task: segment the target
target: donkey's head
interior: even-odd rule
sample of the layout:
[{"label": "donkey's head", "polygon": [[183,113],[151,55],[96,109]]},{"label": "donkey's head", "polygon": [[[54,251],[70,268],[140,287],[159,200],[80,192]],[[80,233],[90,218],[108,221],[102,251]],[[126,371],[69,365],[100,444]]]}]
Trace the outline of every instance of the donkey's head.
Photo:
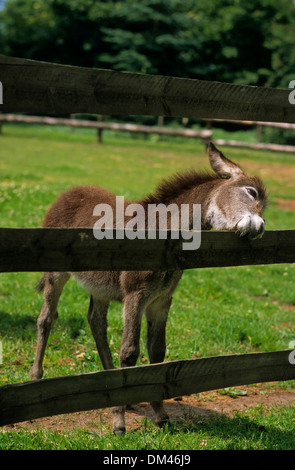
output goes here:
[{"label": "donkey's head", "polygon": [[249,239],[261,238],[265,229],[265,223],[262,215],[265,208],[267,200],[266,191],[261,180],[257,177],[248,177],[239,166],[225,157],[211,142],[208,149],[210,163],[212,168],[217,174],[222,179],[212,192],[207,212],[207,217],[212,227],[216,229],[225,230],[234,230],[241,236],[248,236]]}]

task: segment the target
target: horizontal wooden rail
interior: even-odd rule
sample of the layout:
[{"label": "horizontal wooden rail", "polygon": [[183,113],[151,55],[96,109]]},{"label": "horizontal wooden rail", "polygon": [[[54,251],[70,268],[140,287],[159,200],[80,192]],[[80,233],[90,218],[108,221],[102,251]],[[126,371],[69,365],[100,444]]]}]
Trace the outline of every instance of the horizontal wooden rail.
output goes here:
[{"label": "horizontal wooden rail", "polygon": [[3,86],[3,103],[0,107],[0,112],[25,112],[33,114],[56,115],[79,113],[89,113],[109,115],[120,114],[231,119],[295,123],[295,106],[289,103],[290,90],[230,84],[210,81],[102,70],[55,64],[0,55],[0,80]]},{"label": "horizontal wooden rail", "polygon": [[295,124],[283,123],[278,122],[256,121],[231,120],[217,119],[205,119],[203,120],[209,123],[214,122],[224,122],[236,124],[241,124],[247,126],[257,126],[272,127],[279,128],[287,130],[295,130]]},{"label": "horizontal wooden rail", "polygon": [[0,114],[0,122],[21,122],[33,124],[56,125],[62,125],[74,127],[92,128],[100,130],[106,129],[109,130],[130,132],[134,133],[153,134],[194,138],[199,138],[207,140],[212,136],[212,130],[201,130],[201,131],[190,129],[181,129],[156,126],[137,125],[111,122],[71,119],[34,116],[29,116],[10,114]]},{"label": "horizontal wooden rail", "polygon": [[[4,122],[21,122],[31,124],[58,125],[62,125],[69,126],[73,128],[90,128],[97,129],[101,133],[104,130],[109,130],[135,133],[164,135],[176,137],[176,136],[188,138],[198,138],[206,143],[212,140],[212,130],[207,129],[203,130],[172,128],[156,126],[151,126],[109,122],[85,120],[77,119],[59,118],[10,114],[0,114],[0,125]],[[260,150],[277,151],[295,153],[295,146],[270,143],[254,143],[231,140],[218,139],[214,139],[214,143],[219,146],[223,146],[247,148]],[[241,121],[219,120],[207,120],[207,122],[215,121],[222,122],[232,122],[246,124],[271,125],[286,129],[295,129],[295,124],[262,122],[246,121]],[[103,138],[99,132],[98,137],[99,143]]]},{"label": "horizontal wooden rail", "polygon": [[[49,228],[23,229],[19,228],[0,228],[0,272],[59,271],[120,270],[178,270],[197,268],[285,263],[295,263],[295,230],[266,231],[262,239],[251,241],[247,239],[242,239],[233,233],[208,231],[201,232],[201,244],[198,250],[183,250],[183,243],[190,242],[181,237],[181,232],[165,232],[161,234],[167,239],[160,239],[161,232],[155,240],[149,238],[149,232],[144,232],[145,239],[138,239],[130,240],[126,234],[124,239],[109,239],[97,240],[93,235],[93,229],[76,228],[72,229]],[[173,239],[172,235],[180,236],[179,239]]]},{"label": "horizontal wooden rail", "polygon": [[173,361],[160,364],[141,366],[62,377],[52,378],[22,383],[0,386],[0,425],[10,424],[26,420],[67,413],[123,405],[148,401],[154,401],[233,386],[264,382],[291,380],[295,379],[295,365],[290,363],[289,358],[290,351],[279,351],[275,352],[211,357],[191,360]]},{"label": "horizontal wooden rail", "polygon": [[220,147],[225,146],[241,148],[248,148],[258,150],[277,151],[291,153],[295,153],[295,146],[287,145],[283,145],[271,143],[253,143],[240,141],[221,139],[214,139],[213,141],[215,145],[220,146]]}]

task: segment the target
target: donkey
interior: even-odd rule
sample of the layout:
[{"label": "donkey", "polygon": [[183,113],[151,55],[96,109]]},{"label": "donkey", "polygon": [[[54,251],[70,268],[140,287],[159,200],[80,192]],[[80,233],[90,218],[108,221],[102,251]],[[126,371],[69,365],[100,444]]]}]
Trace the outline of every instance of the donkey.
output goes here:
[{"label": "donkey", "polygon": [[[164,360],[166,346],[165,341],[166,322],[173,294],[182,276],[181,270],[163,272],[139,271],[123,271],[119,272],[105,271],[77,272],[45,272],[37,286],[37,290],[43,291],[44,303],[37,322],[38,330],[38,338],[35,358],[31,371],[31,380],[40,379],[43,374],[42,364],[49,333],[58,315],[57,310],[58,302],[64,286],[72,274],[90,294],[90,303],[87,317],[104,370],[114,368],[111,353],[107,339],[107,312],[110,301],[114,300],[123,302],[123,317],[124,323],[120,354],[120,367],[135,366],[139,353],[139,343],[142,315],[146,314],[147,324],[147,346],[150,363],[158,363]],[[201,204],[201,230],[214,229],[235,231],[238,235],[252,239],[259,238],[263,235],[266,225],[262,216],[267,200],[266,191],[259,177],[248,177],[238,165],[224,156],[211,142],[208,147],[209,160],[214,173],[199,173],[192,171],[177,175],[161,183],[153,194],[147,196],[139,202],[146,210],[148,205],[154,203],[175,204],[179,206],[183,203]],[[99,203],[106,203],[115,209],[115,195],[101,187],[91,186],[80,186],[63,193],[48,210],[43,223],[43,227],[93,227],[97,217],[93,217],[93,209]],[[114,407],[113,412],[113,429],[116,435],[125,433],[125,407]],[[154,410],[157,424],[161,426],[169,420],[162,401],[156,401],[150,403]],[[191,228],[194,220],[189,220]]]}]

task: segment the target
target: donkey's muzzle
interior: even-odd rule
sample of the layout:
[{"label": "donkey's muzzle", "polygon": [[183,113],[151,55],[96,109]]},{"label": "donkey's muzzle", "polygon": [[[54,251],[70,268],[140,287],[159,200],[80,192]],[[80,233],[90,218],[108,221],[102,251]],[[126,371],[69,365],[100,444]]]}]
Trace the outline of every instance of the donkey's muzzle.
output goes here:
[{"label": "donkey's muzzle", "polygon": [[249,214],[245,216],[237,223],[236,228],[236,232],[242,237],[247,236],[250,240],[258,239],[262,237],[265,231],[265,220],[256,214],[252,215]]}]

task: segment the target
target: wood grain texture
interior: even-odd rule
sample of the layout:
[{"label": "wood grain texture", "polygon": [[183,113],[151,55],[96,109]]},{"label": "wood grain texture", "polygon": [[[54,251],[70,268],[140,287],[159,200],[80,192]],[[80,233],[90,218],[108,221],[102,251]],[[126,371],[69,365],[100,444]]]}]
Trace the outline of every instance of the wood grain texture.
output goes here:
[{"label": "wood grain texture", "polygon": [[130,240],[126,235],[124,239],[109,239],[97,240],[93,235],[93,229],[75,229],[47,228],[26,229],[18,228],[0,228],[0,272],[59,271],[124,270],[167,270],[233,266],[290,263],[295,262],[295,230],[266,231],[262,239],[251,241],[247,239],[242,239],[233,233],[227,232],[215,232],[205,231],[201,232],[201,247],[197,250],[182,250],[182,244],[184,240],[171,238],[172,231],[165,233],[167,239],[158,238],[154,240],[148,238],[148,232],[144,232],[146,238]]},{"label": "wood grain texture", "polygon": [[0,112],[25,112],[33,114],[56,115],[76,113],[149,115],[160,116],[214,118],[295,123],[295,107],[290,104],[288,98],[291,90],[277,89],[230,84],[210,81],[112,71],[54,64],[0,55],[0,73],[3,86],[3,102]]},{"label": "wood grain texture", "polygon": [[121,405],[172,398],[180,395],[184,395],[233,386],[264,382],[291,380],[295,379],[295,365],[291,365],[289,361],[290,351],[279,351],[275,352],[238,355],[220,356],[181,361],[173,361],[160,364],[149,365],[62,377],[46,379],[16,384],[5,385],[0,388],[0,425],[4,425],[42,417],[60,414]]}]

